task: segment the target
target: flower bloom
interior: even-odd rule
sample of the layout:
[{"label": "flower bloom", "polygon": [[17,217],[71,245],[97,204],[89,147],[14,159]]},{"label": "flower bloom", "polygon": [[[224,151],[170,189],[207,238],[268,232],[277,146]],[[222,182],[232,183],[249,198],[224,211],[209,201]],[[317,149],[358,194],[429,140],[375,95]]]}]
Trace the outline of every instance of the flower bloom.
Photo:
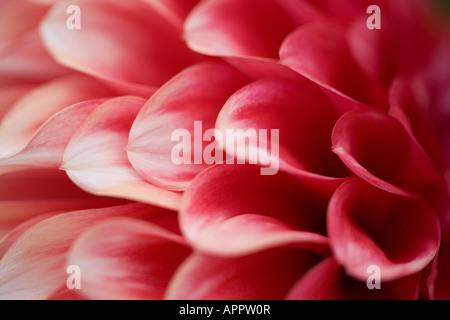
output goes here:
[{"label": "flower bloom", "polygon": [[[71,0],[4,0],[0,5],[0,293],[1,299],[450,299],[450,63],[450,26],[429,0],[381,0],[76,0],[76,11]],[[207,141],[193,144],[192,159],[206,151],[218,159],[236,159],[233,163],[194,161],[176,163],[170,158],[177,143],[171,133],[179,129]],[[278,139],[256,140],[245,136],[233,146],[206,134],[207,130],[279,131]],[[79,288],[69,286],[69,265],[80,269]],[[280,169],[272,175],[260,174],[270,159]],[[376,1],[380,16],[371,18],[367,10]],[[368,19],[378,19],[379,28],[368,28]],[[251,162],[250,150],[264,156]],[[379,287],[371,287],[372,276],[378,276]],[[71,20],[78,19],[77,28],[68,27]]]}]

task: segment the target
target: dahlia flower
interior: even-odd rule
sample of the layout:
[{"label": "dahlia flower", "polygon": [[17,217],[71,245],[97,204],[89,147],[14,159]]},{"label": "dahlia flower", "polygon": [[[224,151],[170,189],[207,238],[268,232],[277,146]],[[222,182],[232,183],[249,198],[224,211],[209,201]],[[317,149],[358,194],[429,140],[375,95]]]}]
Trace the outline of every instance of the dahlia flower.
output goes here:
[{"label": "dahlia flower", "polygon": [[450,299],[450,28],[447,17],[433,1],[417,0],[2,0],[0,7],[0,299],[8,299],[362,299]]}]

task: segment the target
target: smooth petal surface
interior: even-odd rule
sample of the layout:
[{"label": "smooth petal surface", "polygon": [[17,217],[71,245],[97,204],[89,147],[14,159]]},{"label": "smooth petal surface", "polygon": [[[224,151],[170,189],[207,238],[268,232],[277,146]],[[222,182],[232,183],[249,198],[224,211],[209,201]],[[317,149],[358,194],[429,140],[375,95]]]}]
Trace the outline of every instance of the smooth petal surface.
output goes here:
[{"label": "smooth petal surface", "polygon": [[102,207],[123,204],[123,200],[94,196],[83,191],[70,181],[65,173],[56,169],[35,169],[31,170],[19,171],[0,175],[0,238],[19,224],[29,219],[42,214],[53,213],[90,208]]},{"label": "smooth petal surface", "polygon": [[327,217],[328,234],[335,257],[343,266],[348,274],[362,281],[367,279],[367,268],[372,265],[380,266],[382,281],[388,281],[413,274],[423,269],[434,257],[439,247],[440,235],[439,225],[433,209],[423,201],[392,194],[376,188],[359,179],[355,179],[345,183],[337,189],[330,202]]},{"label": "smooth petal surface", "polygon": [[58,79],[38,87],[24,96],[11,107],[1,120],[0,125],[0,158],[10,156],[22,150],[29,142],[32,138],[34,134],[46,120],[57,112],[76,103],[90,99],[101,98],[109,96],[111,91],[97,82],[87,77],[78,75]]},{"label": "smooth petal surface", "polygon": [[37,223],[21,235],[5,253],[0,261],[0,296],[4,299],[41,299],[49,297],[59,290],[61,286],[65,284],[68,276],[66,272],[67,264],[67,253],[72,243],[81,233],[104,219],[116,216],[145,217],[149,220],[154,216],[160,215],[162,209],[154,208],[139,204],[100,209],[78,211],[61,214]]},{"label": "smooth petal surface", "polygon": [[180,211],[180,224],[183,234],[196,249],[214,254],[237,256],[251,253],[260,250],[294,243],[301,244],[305,247],[314,248],[323,253],[327,251],[327,240],[324,236],[324,223],[326,207],[331,190],[320,190],[313,184],[305,180],[299,180],[285,173],[280,172],[276,175],[270,176],[261,176],[257,166],[241,165],[227,165],[223,164],[210,167],[197,177],[183,195],[182,205]]},{"label": "smooth petal surface", "polygon": [[190,248],[185,245],[182,238],[155,225],[134,219],[124,218],[116,218],[104,222],[84,233],[74,244],[69,254],[68,264],[80,266],[82,274],[82,283],[81,292],[84,296],[94,299],[162,299],[165,293],[167,285],[173,274],[180,264],[191,252]]},{"label": "smooth petal surface", "polygon": [[199,60],[198,56],[188,50],[181,38],[178,31],[171,23],[142,1],[98,0],[100,1],[80,0],[75,4],[81,9],[81,28],[77,30],[71,30],[66,27],[67,14],[65,9],[74,3],[70,0],[56,2],[40,26],[41,35],[46,46],[55,59],[64,65],[74,69],[106,80],[119,85],[137,85],[142,93],[149,92],[155,87],[160,86],[176,73],[191,64]]},{"label": "smooth petal surface", "polygon": [[131,166],[124,148],[128,140],[128,134],[134,119],[145,103],[145,99],[134,97],[119,97],[108,101],[99,106],[86,120],[72,137],[65,151],[62,167],[76,184],[86,191],[99,195],[120,197],[158,205],[174,209],[178,208],[179,195],[175,193],[161,189],[145,181]]},{"label": "smooth petal surface", "polygon": [[308,251],[293,247],[294,248],[278,248],[264,251],[238,258],[227,258],[195,253],[184,262],[175,275],[171,282],[166,298],[177,300],[230,300],[276,300],[283,299],[293,283],[318,261],[318,257]]},{"label": "smooth petal surface", "polygon": [[[291,300],[394,300],[404,300],[417,299],[420,275],[417,274],[394,281],[381,283],[381,289],[374,289],[370,290],[367,286],[365,281],[359,281],[346,275],[345,270],[337,263],[332,256],[317,265],[305,274],[292,289],[287,298]],[[367,278],[371,275],[367,273]]]},{"label": "smooth petal surface", "polygon": [[[247,78],[233,68],[221,62],[208,62],[193,66],[185,70],[172,79],[150,98],[139,114],[130,131],[129,142],[126,148],[130,160],[136,170],[149,181],[165,188],[176,190],[183,190],[197,174],[208,166],[202,160],[196,165],[194,157],[196,152],[202,152],[207,143],[202,143],[203,133],[207,130],[213,128],[219,111],[230,95],[248,82]],[[180,141],[172,141],[172,133],[178,129],[186,129],[190,135],[188,143],[192,148],[191,157],[191,164],[185,163],[178,165],[172,161],[172,150]],[[201,121],[202,131],[197,133],[194,130],[194,121]]]},{"label": "smooth petal surface", "polygon": [[189,47],[198,52],[209,55],[217,56],[250,57],[278,58],[278,50],[285,36],[294,29],[294,24],[274,0],[206,0],[195,7],[186,20],[184,28],[184,36]]},{"label": "smooth petal surface", "polygon": [[385,109],[387,104],[387,93],[386,89],[382,87],[363,73],[354,60],[348,47],[345,30],[339,25],[328,22],[316,22],[318,23],[308,24],[300,27],[290,34],[283,43],[280,50],[281,63],[289,67],[326,88],[363,103],[373,105]]},{"label": "smooth petal surface", "polygon": [[[306,79],[295,81],[264,79],[248,85],[240,90],[229,99],[219,114],[215,127],[222,132],[225,141],[218,140],[218,147],[239,158],[249,160],[249,153],[246,149],[247,145],[259,151],[268,151],[272,163],[279,162],[280,169],[299,175],[307,175],[318,180],[326,180],[328,184],[333,180],[327,177],[343,177],[348,176],[349,172],[338,158],[331,151],[331,144],[330,135],[339,116],[339,110],[330,102],[317,85]],[[255,130],[259,138],[248,141],[244,135],[235,137],[227,134],[227,129],[235,133],[238,129],[249,130]],[[279,141],[273,140],[274,130],[278,130]],[[261,130],[268,130],[266,139],[260,135]],[[279,149],[279,155],[274,154],[274,148]],[[237,148],[233,143],[228,147],[233,140],[237,141]],[[258,161],[264,160],[258,157]]]},{"label": "smooth petal surface", "polygon": [[444,187],[445,182],[442,176],[417,142],[397,120],[391,116],[373,111],[356,111],[344,114],[336,124],[332,136],[333,150],[352,171],[363,179],[378,187],[394,193],[405,194],[418,193],[432,199],[439,197]]}]

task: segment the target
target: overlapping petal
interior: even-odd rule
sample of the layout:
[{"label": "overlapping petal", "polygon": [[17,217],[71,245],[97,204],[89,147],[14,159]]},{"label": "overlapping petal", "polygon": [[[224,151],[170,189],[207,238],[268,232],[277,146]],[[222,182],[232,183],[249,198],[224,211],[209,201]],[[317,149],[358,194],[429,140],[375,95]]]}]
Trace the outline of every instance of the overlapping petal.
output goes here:
[{"label": "overlapping petal", "polygon": [[320,259],[312,253],[295,247],[266,250],[242,257],[235,258],[212,256],[199,253],[195,253],[186,260],[179,269],[171,282],[166,298],[180,300],[225,300],[229,299],[248,300],[265,300],[284,299],[292,284]]},{"label": "overlapping petal", "polygon": [[42,214],[53,213],[90,208],[104,207],[113,205],[124,204],[123,200],[94,196],[85,192],[72,183],[64,172],[56,169],[32,169],[34,170],[17,171],[0,175],[0,238],[21,223]]},{"label": "overlapping petal", "polygon": [[32,167],[44,167],[57,168],[61,165],[66,148],[69,141],[90,113],[97,107],[105,101],[103,98],[96,100],[90,100],[73,105],[62,110],[51,117],[38,129],[24,149],[12,156],[0,159],[1,168],[0,173]]},{"label": "overlapping petal", "polygon": [[[297,300],[396,300],[414,300],[418,298],[420,274],[416,274],[400,279],[389,282],[382,282],[379,289],[369,289],[365,281],[359,281],[348,276],[345,271],[336,261],[333,257],[324,260],[310,270],[297,282],[288,295],[288,299]],[[368,273],[367,278],[371,275]]]},{"label": "overlapping petal", "polygon": [[410,275],[418,272],[427,266],[435,256],[439,247],[440,235],[439,224],[433,208],[422,200],[396,195],[379,189],[359,179],[355,179],[347,182],[337,189],[330,202],[327,218],[328,233],[333,251],[336,258],[344,267],[348,274],[360,280],[367,280],[367,268],[372,265],[378,266],[381,270],[381,281],[388,281]]},{"label": "overlapping petal", "polygon": [[0,261],[0,297],[8,299],[37,299],[48,298],[60,290],[61,286],[65,284],[68,277],[66,273],[67,263],[67,253],[74,240],[84,231],[106,218],[121,216],[151,219],[162,214],[168,214],[165,210],[138,204],[100,209],[95,209],[65,213],[44,220],[34,225],[22,234],[5,253]]},{"label": "overlapping petal", "polygon": [[163,299],[167,285],[175,271],[183,260],[190,254],[191,250],[181,237],[153,224],[129,218],[115,218],[104,222],[91,229],[80,237],[74,244],[69,253],[68,263],[80,267],[82,274],[82,286],[81,291],[84,296],[95,299]]},{"label": "overlapping petal", "polygon": [[420,194],[431,199],[435,199],[440,196],[445,186],[442,174],[436,168],[428,156],[417,142],[396,119],[388,115],[374,111],[357,111],[344,114],[336,124],[332,136],[333,150],[352,171],[363,179],[382,189],[399,194],[409,194],[413,193]]},{"label": "overlapping petal", "polygon": [[136,116],[147,100],[137,97],[120,97],[108,100],[91,113],[71,139],[65,151],[62,167],[76,184],[88,192],[99,195],[120,197],[158,205],[168,208],[176,209],[178,205],[179,195],[175,193],[161,189],[145,181],[134,169],[130,163],[124,148],[128,141],[128,133]]},{"label": "overlapping petal", "polygon": [[323,254],[327,252],[327,240],[324,227],[327,200],[332,192],[331,188],[320,189],[308,180],[299,180],[288,174],[280,172],[276,175],[270,176],[260,176],[259,167],[247,165],[223,165],[211,166],[197,177],[183,195],[182,205],[180,211],[180,225],[184,235],[196,249],[212,253],[235,256],[247,254],[263,249],[301,242],[304,247],[314,248]]},{"label": "overlapping petal", "polygon": [[192,10],[185,23],[184,34],[187,43],[191,49],[204,54],[216,56],[247,57],[260,57],[278,59],[278,48],[287,34],[294,29],[294,24],[277,3],[271,0],[209,0],[201,3]]},{"label": "overlapping petal", "polygon": [[372,79],[363,73],[351,55],[346,36],[346,30],[337,24],[328,21],[309,24],[299,27],[286,38],[280,50],[281,63],[309,78],[328,89],[352,99],[364,103],[386,109],[387,101],[387,90]]},{"label": "overlapping petal", "polygon": [[[280,169],[298,175],[306,176],[324,183],[339,183],[340,179],[335,179],[331,177],[344,177],[349,174],[342,162],[331,151],[331,143],[330,138],[333,127],[339,116],[340,112],[314,83],[306,79],[293,80],[267,79],[262,79],[246,86],[234,94],[226,103],[218,117],[216,127],[222,132],[225,141],[218,140],[218,147],[240,159],[245,159],[249,162],[250,152],[247,147],[257,149],[259,154],[269,153],[270,162],[275,166],[279,165]],[[232,136],[240,129],[249,134]],[[256,134],[258,139],[249,138],[252,129]],[[269,162],[258,155],[258,161]],[[261,135],[262,130],[267,130],[267,135]],[[273,135],[278,134],[278,138]]]},{"label": "overlapping petal", "polygon": [[[214,128],[214,124],[219,111],[230,95],[248,82],[247,78],[230,66],[221,62],[207,62],[190,67],[182,72],[167,83],[155,94],[151,97],[137,117],[130,132],[129,143],[126,148],[131,162],[138,172],[149,181],[169,189],[178,190],[184,189],[197,174],[208,166],[202,159],[196,161],[196,152],[202,155],[207,143],[203,144],[203,135],[206,130]],[[173,131],[178,130],[186,130],[189,134],[189,143],[192,149],[190,163],[175,164],[172,160],[172,150],[179,143],[186,142],[184,138],[181,142],[180,137],[172,139]],[[195,120],[201,122],[201,128],[196,132],[194,124]]]},{"label": "overlapping petal", "polygon": [[1,120],[0,125],[0,157],[7,157],[19,152],[29,143],[35,133],[47,119],[59,111],[76,103],[86,100],[106,97],[111,95],[111,91],[100,83],[87,77],[79,75],[75,75],[57,79],[36,88],[25,95],[10,108]]},{"label": "overlapping petal", "polygon": [[80,9],[81,22],[80,29],[70,29],[65,25],[68,18],[66,10],[74,1],[64,0],[56,3],[42,22],[40,30],[45,45],[58,62],[71,68],[103,79],[135,94],[149,96],[155,88],[161,85],[179,71],[200,59],[196,54],[190,52],[182,40],[178,30],[171,23],[142,1],[98,0],[99,1],[79,0],[76,4]]}]

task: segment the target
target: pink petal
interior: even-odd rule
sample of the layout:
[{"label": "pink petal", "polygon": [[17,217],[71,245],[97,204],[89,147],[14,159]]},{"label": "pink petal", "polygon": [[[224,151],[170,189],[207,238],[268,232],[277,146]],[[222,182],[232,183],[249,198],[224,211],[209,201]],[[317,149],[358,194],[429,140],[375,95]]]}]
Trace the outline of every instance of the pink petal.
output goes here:
[{"label": "pink petal", "polygon": [[184,243],[182,238],[154,225],[134,219],[116,218],[104,222],[84,233],[74,244],[69,254],[68,264],[79,266],[82,274],[81,291],[83,295],[92,299],[162,299],[169,281],[181,262],[188,256],[191,251]]},{"label": "pink petal", "polygon": [[66,66],[106,80],[119,85],[141,85],[141,91],[149,90],[162,84],[179,71],[200,59],[198,56],[190,52],[182,40],[177,29],[169,22],[149,6],[141,1],[79,0],[76,5],[81,9],[81,29],[71,30],[66,26],[67,14],[66,9],[74,3],[70,0],[56,2],[42,23],[40,30],[45,45],[58,62]]},{"label": "pink petal", "polygon": [[[178,129],[187,130],[193,139],[202,139],[204,131],[214,128],[214,124],[219,111],[230,95],[245,84],[248,80],[241,74],[231,67],[221,62],[208,62],[193,66],[180,73],[161,88],[156,94],[151,97],[139,114],[131,129],[127,149],[129,158],[135,169],[149,181],[165,188],[176,190],[182,190],[190,183],[193,178],[207,166],[202,160],[200,164],[195,164],[195,152],[202,151],[206,146],[206,142],[194,151],[199,144],[193,140],[191,144],[193,152],[191,164],[185,163],[178,165],[172,161],[172,150],[180,142],[172,140],[172,133]],[[195,134],[194,127],[194,121],[201,121],[202,133]]]},{"label": "pink petal", "polygon": [[76,75],[74,76],[61,78],[45,84],[33,90],[24,96],[13,106],[8,111],[0,122],[0,158],[12,155],[22,150],[29,142],[32,138],[34,134],[47,119],[57,112],[75,103],[90,99],[100,98],[110,95],[111,91],[107,89],[102,85],[95,81],[85,76]]},{"label": "pink petal", "polygon": [[280,49],[281,63],[289,67],[314,81],[328,89],[355,100],[382,108],[386,108],[387,102],[387,94],[386,89],[373,81],[362,72],[352,57],[347,44],[345,29],[336,24],[328,22],[316,22],[318,23],[304,25],[293,32],[287,37]]},{"label": "pink petal", "polygon": [[300,180],[280,171],[277,175],[267,176],[260,175],[259,167],[246,165],[229,165],[221,164],[210,167],[200,174],[183,194],[183,199],[180,211],[180,223],[183,234],[192,244],[196,249],[220,255],[242,255],[268,248],[281,246],[294,243],[302,246],[316,249],[322,253],[327,252],[327,240],[324,236],[324,222],[327,203],[331,192],[330,188],[322,185],[321,189],[306,179]]},{"label": "pink petal", "polygon": [[344,114],[336,124],[332,137],[333,145],[333,150],[352,171],[363,179],[378,187],[394,193],[403,194],[419,193],[431,199],[439,197],[444,183],[443,178],[423,150],[398,121],[391,116],[373,111],[356,111]]},{"label": "pink petal", "polygon": [[295,26],[275,1],[269,0],[209,0],[200,3],[189,15],[185,23],[184,36],[190,48],[204,54],[216,56],[247,56],[273,58],[278,58],[278,50],[284,38]]},{"label": "pink petal", "polygon": [[[296,300],[391,300],[395,299],[402,300],[417,299],[418,295],[419,274],[414,275],[389,282],[381,282],[381,289],[374,289],[370,290],[367,286],[365,281],[361,282],[352,278],[347,275],[342,267],[331,257],[317,265],[304,275],[292,289],[287,299]],[[371,274],[367,274],[367,279],[370,275]]]},{"label": "pink petal", "polygon": [[[256,130],[256,134],[260,134],[260,130],[268,129],[267,141],[245,141],[238,140],[235,155],[233,147],[227,148],[228,142],[218,141],[218,146],[229,154],[234,155],[239,159],[249,160],[249,152],[246,152],[246,145],[259,150],[269,151],[273,163],[279,162],[280,169],[298,175],[306,175],[319,180],[335,180],[327,177],[344,177],[349,174],[348,170],[338,158],[331,151],[331,133],[339,115],[337,108],[330,102],[317,85],[306,79],[294,81],[263,79],[246,86],[234,94],[227,102],[218,116],[216,126],[228,140],[225,130]],[[274,130],[279,130],[279,142],[273,140]],[[279,148],[279,156],[273,151]]]},{"label": "pink petal", "polygon": [[59,170],[53,169],[35,169],[9,173],[0,175],[0,238],[24,221],[42,214],[52,213],[89,208],[95,208],[123,204],[123,200],[100,197],[93,196],[83,191],[71,182],[65,173]]},{"label": "pink petal", "polygon": [[342,264],[348,274],[362,281],[367,279],[367,268],[372,265],[380,266],[382,281],[388,281],[413,274],[423,269],[434,257],[439,247],[440,233],[437,219],[433,210],[430,206],[421,200],[395,195],[376,188],[359,179],[355,179],[345,183],[337,189],[330,202],[327,219],[328,233],[336,259]]},{"label": "pink petal", "polygon": [[153,217],[162,214],[161,209],[140,205],[129,205],[117,207],[70,212],[52,217],[35,224],[18,238],[0,260],[0,297],[4,299],[44,299],[50,297],[64,285],[68,277],[66,273],[67,263],[67,253],[73,242],[84,231],[107,218],[118,216],[145,218],[149,220]]},{"label": "pink petal", "polygon": [[72,136],[91,112],[106,100],[98,99],[100,100],[90,100],[78,103],[72,106],[68,107],[57,113],[47,120],[36,132],[33,137],[23,150],[10,157],[0,159],[0,172],[22,169],[28,167],[52,167],[57,168],[61,165],[64,153],[68,143]]},{"label": "pink petal", "polygon": [[107,101],[97,108],[86,120],[72,137],[65,151],[62,167],[73,181],[84,190],[97,195],[119,197],[149,203],[153,203],[167,208],[178,209],[179,194],[161,189],[145,181],[131,166],[124,148],[127,143],[129,131],[136,116],[147,100],[136,97],[121,97]]},{"label": "pink petal", "polygon": [[202,300],[276,300],[283,299],[294,283],[311,267],[317,262],[318,258],[310,252],[295,248],[280,248],[267,250],[239,258],[228,258],[212,256],[199,253],[195,253],[184,262],[177,272],[172,280],[166,297],[169,299],[182,300],[186,299],[191,300],[197,299]]}]

